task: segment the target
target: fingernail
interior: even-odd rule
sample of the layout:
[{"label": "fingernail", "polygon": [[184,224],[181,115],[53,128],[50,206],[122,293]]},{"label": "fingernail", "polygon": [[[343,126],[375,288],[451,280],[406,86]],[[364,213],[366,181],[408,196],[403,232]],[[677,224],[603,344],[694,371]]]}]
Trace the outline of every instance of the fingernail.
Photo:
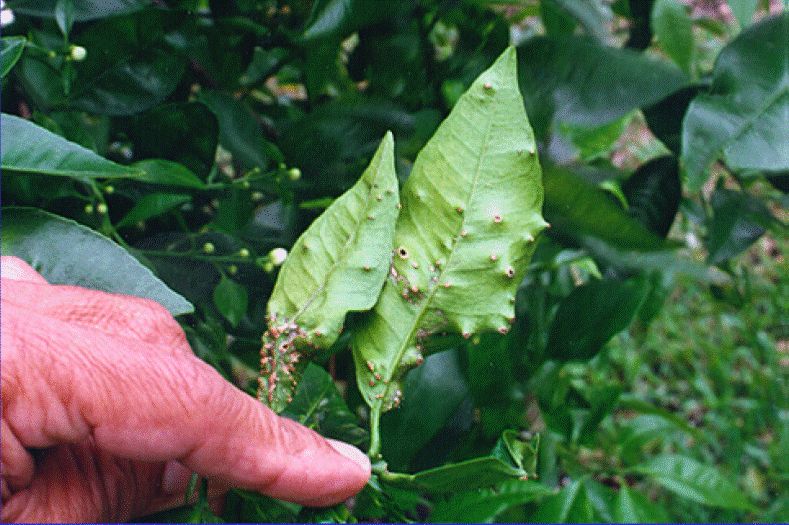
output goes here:
[{"label": "fingernail", "polygon": [[367,455],[357,448],[347,443],[331,439],[327,439],[330,445],[339,453],[356,464],[365,472],[369,474],[371,471],[371,464]]},{"label": "fingernail", "polygon": [[165,466],[162,475],[162,485],[161,489],[164,494],[172,495],[173,494],[183,494],[188,485],[192,472],[177,461],[169,461]]}]

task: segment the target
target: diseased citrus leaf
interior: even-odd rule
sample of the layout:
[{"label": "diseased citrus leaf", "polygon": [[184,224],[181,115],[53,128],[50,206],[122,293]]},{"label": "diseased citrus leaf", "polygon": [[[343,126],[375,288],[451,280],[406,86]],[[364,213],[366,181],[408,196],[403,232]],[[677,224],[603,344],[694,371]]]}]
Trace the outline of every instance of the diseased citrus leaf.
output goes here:
[{"label": "diseased citrus leaf", "polygon": [[29,263],[51,283],[81,286],[113,293],[121,293],[154,300],[169,310],[173,316],[193,312],[194,308],[187,300],[169,288],[148,269],[117,244],[90,229],[71,220],[34,208],[5,207],[3,213],[2,252],[7,255],[15,255]]},{"label": "diseased citrus leaf", "polygon": [[683,456],[666,454],[654,458],[633,468],[634,472],[648,476],[670,491],[680,496],[702,504],[723,508],[749,510],[753,510],[753,507],[741,491],[712,466],[703,464],[691,458]]},{"label": "diseased citrus leaf", "polygon": [[10,71],[21,57],[27,42],[27,38],[20,36],[0,37],[0,78],[4,78]]},{"label": "diseased citrus leaf", "polygon": [[358,385],[375,415],[400,403],[403,374],[422,360],[423,342],[431,333],[459,332],[469,337],[476,332],[496,330],[506,334],[514,315],[514,295],[534,248],[534,237],[547,225],[540,215],[542,193],[540,169],[533,137],[517,86],[515,49],[509,48],[464,94],[417,158],[402,192],[402,209],[395,233],[395,253],[391,271],[375,309],[364,317],[352,340]]},{"label": "diseased citrus leaf", "polygon": [[709,93],[697,96],[690,105],[684,120],[682,139],[682,164],[690,191],[698,191],[706,180],[710,164],[721,157],[732,171],[756,170],[779,173],[789,171],[789,104],[789,31],[789,11],[766,19],[750,27],[724,48],[718,56],[712,75],[713,81]]},{"label": "diseased citrus leaf", "polygon": [[2,143],[2,158],[0,166],[3,170],[25,173],[33,173],[80,178],[139,178],[142,174],[141,169],[120,165],[108,160],[85,148],[20,117],[3,113],[0,117],[0,143]]},{"label": "diseased citrus leaf", "polygon": [[388,133],[359,181],[325,210],[297,240],[282,267],[268,303],[268,323],[262,368],[260,396],[275,410],[282,410],[291,396],[297,374],[294,366],[298,358],[294,344],[305,350],[310,346],[324,348],[330,346],[339,336],[347,312],[368,310],[374,306],[390,267],[392,244],[399,203],[398,184],[394,168],[394,143],[392,135]]}]

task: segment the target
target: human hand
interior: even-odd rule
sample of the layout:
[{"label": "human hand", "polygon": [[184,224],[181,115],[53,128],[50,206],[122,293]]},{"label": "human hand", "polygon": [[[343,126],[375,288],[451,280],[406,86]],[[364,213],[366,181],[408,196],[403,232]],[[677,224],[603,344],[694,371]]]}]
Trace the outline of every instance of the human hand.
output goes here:
[{"label": "human hand", "polygon": [[2,256],[2,350],[0,368],[2,384],[2,521],[121,521],[181,505],[192,471],[210,480],[209,493],[221,494],[233,485],[306,505],[322,506],[340,502],[361,490],[370,475],[370,462],[361,451],[345,443],[324,439],[309,429],[277,415],[223,379],[216,371],[193,355],[181,328],[164,308],[152,301],[69,286],[52,286],[20,259]]}]

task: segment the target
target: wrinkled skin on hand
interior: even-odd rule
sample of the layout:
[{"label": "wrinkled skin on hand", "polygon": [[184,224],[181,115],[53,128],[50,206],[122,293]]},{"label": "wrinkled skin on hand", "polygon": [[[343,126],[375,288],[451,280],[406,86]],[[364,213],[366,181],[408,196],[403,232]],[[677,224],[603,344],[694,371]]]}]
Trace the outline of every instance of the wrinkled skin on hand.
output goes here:
[{"label": "wrinkled skin on hand", "polygon": [[193,355],[179,326],[165,309],[153,301],[67,286],[51,285],[20,259],[2,257],[2,317],[0,374],[2,381],[2,419],[1,440],[3,521],[121,521],[181,505],[192,472],[210,478],[209,492],[217,497],[233,485],[306,505],[320,506],[338,503],[360,491],[370,475],[370,463],[364,454],[347,444],[327,440],[292,421],[281,418],[223,379],[216,371]]}]

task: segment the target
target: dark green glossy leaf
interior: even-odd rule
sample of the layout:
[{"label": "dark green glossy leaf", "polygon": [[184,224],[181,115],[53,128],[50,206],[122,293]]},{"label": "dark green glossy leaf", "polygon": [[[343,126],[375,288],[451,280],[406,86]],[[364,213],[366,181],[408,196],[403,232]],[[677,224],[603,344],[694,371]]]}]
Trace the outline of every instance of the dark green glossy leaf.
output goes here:
[{"label": "dark green glossy leaf", "polygon": [[713,72],[713,82],[709,93],[700,95],[691,103],[685,118],[682,139],[682,164],[690,191],[698,191],[706,180],[710,164],[721,157],[733,172],[748,170],[775,172],[789,171],[789,118],[789,38],[789,11],[767,18],[747,29],[723,49],[717,58]]},{"label": "dark green glossy leaf", "polygon": [[613,511],[613,523],[665,523],[671,521],[668,515],[664,509],[649,500],[645,495],[638,491],[632,490],[623,484],[618,491]]},{"label": "dark green glossy leaf", "polygon": [[3,170],[24,173],[35,173],[76,178],[111,178],[115,177],[138,178],[143,177],[143,172],[137,168],[120,165],[103,158],[92,151],[67,140],[25,119],[3,113],[0,117],[0,141],[3,147],[1,166]]},{"label": "dark green glossy leaf", "polygon": [[719,472],[715,467],[703,464],[691,458],[678,455],[661,455],[631,469],[635,472],[649,477],[670,491],[680,496],[705,505],[733,509],[749,510],[753,507],[742,492]]},{"label": "dark green glossy leaf", "polygon": [[[149,0],[73,0],[73,16],[75,21],[86,21],[133,13],[141,10],[153,2]],[[50,18],[55,16],[57,0],[7,0],[6,5],[19,14],[41,17]]]},{"label": "dark green glossy leaf", "polygon": [[643,114],[651,131],[676,156],[680,156],[681,146],[682,123],[690,102],[700,92],[701,86],[693,85],[673,93],[657,103],[644,109]]},{"label": "dark green glossy leaf", "polygon": [[652,30],[661,49],[685,72],[690,72],[693,58],[694,45],[692,21],[688,12],[686,5],[677,0],[655,0],[651,15]]},{"label": "dark green glossy leaf", "polygon": [[513,480],[499,484],[493,489],[481,489],[474,491],[461,492],[435,504],[428,520],[433,523],[493,523],[496,517],[511,507],[526,504],[551,494],[551,490],[547,487],[534,481],[522,480]]},{"label": "dark green glossy leaf", "polygon": [[[392,470],[404,470],[408,469],[417,453],[436,436],[440,436],[441,432],[468,394],[468,388],[461,371],[457,352],[445,351],[429,356],[421,366],[410,372],[406,377],[403,390],[403,403],[399,408],[384,415],[381,420],[382,452]],[[431,454],[435,455],[437,451],[431,449]]]},{"label": "dark green glossy leaf", "polygon": [[672,156],[665,156],[650,161],[638,168],[622,185],[622,190],[629,204],[628,212],[653,232],[662,237],[667,235],[677,213],[682,195],[682,191],[678,164],[676,158]]},{"label": "dark green glossy leaf", "polygon": [[248,294],[245,287],[224,275],[214,290],[213,297],[214,304],[222,315],[233,326],[237,326],[239,322],[246,312],[248,304]]},{"label": "dark green glossy leaf", "polygon": [[149,159],[134,163],[131,167],[139,171],[139,173],[135,178],[140,181],[158,185],[175,186],[188,188],[201,189],[206,185],[193,173],[188,169],[180,164],[171,161],[160,159]]},{"label": "dark green glossy leaf", "polygon": [[590,237],[601,240],[612,246],[622,249],[647,251],[663,249],[667,247],[662,238],[650,231],[638,221],[630,216],[603,190],[565,168],[546,166],[544,172],[543,183],[545,194],[545,216],[552,226],[551,233],[564,238],[580,240]]},{"label": "dark green glossy leaf", "polygon": [[134,144],[134,153],[137,158],[157,158],[169,160],[184,165],[204,180],[213,165],[218,139],[218,123],[214,114],[203,104],[192,102],[161,105],[131,120],[127,133]]},{"label": "dark green glossy leaf", "polygon": [[151,299],[158,302],[174,315],[190,313],[194,310],[193,306],[182,297],[171,290],[149,270],[118,245],[90,229],[75,222],[34,208],[7,208],[3,209],[3,225],[2,250],[4,254],[17,256],[28,262],[51,283],[81,286],[113,293],[121,293]]},{"label": "dark green glossy leaf", "polygon": [[229,94],[217,91],[203,90],[199,93],[198,100],[207,106],[215,115],[219,124],[219,143],[233,155],[234,159],[244,167],[248,169],[257,167],[263,169],[270,165],[281,161],[281,155],[276,148],[265,139],[258,116],[243,102],[236,99]]},{"label": "dark green glossy leaf", "polygon": [[281,414],[315,430],[325,437],[341,440],[365,449],[369,440],[368,432],[359,426],[356,416],[349,410],[341,396],[331,376],[321,367],[310,363],[305,370],[292,401]]},{"label": "dark green glossy leaf", "polygon": [[137,201],[134,206],[116,225],[117,228],[134,225],[139,222],[161,215],[191,200],[191,196],[179,194],[153,193],[144,196]]},{"label": "dark green glossy leaf", "polygon": [[539,137],[545,137],[552,121],[591,126],[607,123],[623,116],[634,109],[655,103],[685,85],[687,80],[682,72],[672,64],[653,59],[631,50],[604,46],[591,39],[574,36],[559,38],[535,37],[518,47],[520,86],[529,116]]},{"label": "dark green glossy leaf", "polygon": [[386,17],[388,12],[392,9],[389,2],[379,3],[360,0],[319,0],[314,2],[312,11],[301,38],[306,42],[312,42],[316,40],[333,37],[341,37],[364,25]]},{"label": "dark green glossy leaf", "polygon": [[117,116],[135,114],[157,105],[175,90],[185,70],[185,60],[165,43],[173,34],[172,21],[160,12],[146,12],[141,14],[107,19],[91,26],[74,38],[75,43],[87,49],[87,58],[75,65],[77,79],[67,101],[72,107],[93,113]]},{"label": "dark green glossy leaf", "polygon": [[626,328],[634,318],[648,291],[648,287],[645,279],[635,278],[624,281],[618,281],[610,279],[594,279],[576,288],[562,301],[551,325],[548,343],[548,354],[550,358],[564,360],[587,360],[594,356],[614,335]]},{"label": "dark green glossy leaf", "polygon": [[711,264],[717,264],[729,259],[745,250],[757,239],[774,223],[775,219],[762,201],[744,192],[725,189],[717,189],[712,196],[711,203],[713,211],[713,216],[708,228],[707,242],[708,260]]},{"label": "dark green glossy leaf", "polygon": [[0,37],[0,78],[4,78],[10,71],[21,57],[27,42],[27,38],[20,36]]},{"label": "dark green glossy leaf", "polygon": [[610,8],[607,4],[599,0],[543,0],[540,5],[543,21],[550,36],[572,34],[577,24],[581,25],[586,33],[602,41],[608,40],[606,25],[611,22],[612,14]]}]

